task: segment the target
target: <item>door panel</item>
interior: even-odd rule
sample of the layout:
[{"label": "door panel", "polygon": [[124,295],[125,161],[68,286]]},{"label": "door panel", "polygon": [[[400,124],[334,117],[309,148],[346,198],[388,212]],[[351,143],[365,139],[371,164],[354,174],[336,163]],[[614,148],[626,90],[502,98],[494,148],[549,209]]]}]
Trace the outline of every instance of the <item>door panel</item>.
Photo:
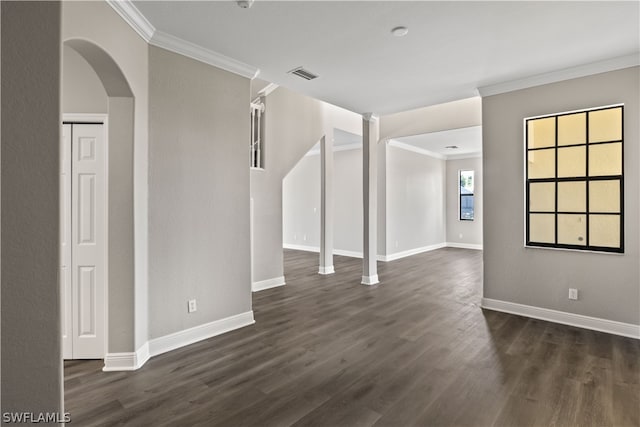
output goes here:
[{"label": "door panel", "polygon": [[91,358],[103,358],[105,354],[105,316],[106,304],[105,283],[106,267],[105,263],[106,245],[105,220],[106,202],[106,150],[102,125],[74,124],[72,130],[71,165],[72,175],[71,194],[71,272],[73,335],[72,354],[74,359]]},{"label": "door panel", "polygon": [[69,124],[64,124],[62,128],[62,137],[60,147],[60,217],[61,221],[60,228],[60,273],[59,277],[61,289],[62,341],[63,358],[68,359],[72,358],[72,300],[71,277],[71,196],[71,142],[72,126]]}]

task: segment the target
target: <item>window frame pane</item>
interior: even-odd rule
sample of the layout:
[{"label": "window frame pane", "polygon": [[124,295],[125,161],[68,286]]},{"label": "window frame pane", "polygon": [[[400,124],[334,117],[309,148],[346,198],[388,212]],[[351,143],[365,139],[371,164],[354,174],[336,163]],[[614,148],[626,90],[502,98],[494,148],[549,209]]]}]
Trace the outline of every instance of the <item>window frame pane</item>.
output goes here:
[{"label": "window frame pane", "polygon": [[[459,170],[458,173],[458,220],[461,221],[474,221],[475,217],[475,195],[474,191],[475,185],[475,170]],[[472,202],[471,215],[470,217],[465,217],[466,214],[463,214],[463,208],[465,204],[463,201],[463,198],[470,198]],[[463,194],[462,190],[463,188],[463,183],[462,183],[464,174],[471,177],[471,188],[470,192]],[[470,190],[465,189],[466,191]]]},{"label": "window frame pane", "polygon": [[[524,166],[525,198],[525,247],[534,247],[564,249],[586,251],[624,253],[624,103],[607,106],[526,118],[524,120]],[[616,144],[620,146],[619,154],[620,170],[612,171],[616,175],[590,176],[590,157],[589,159],[590,147],[605,144]],[[603,206],[595,202],[590,204],[589,193],[590,183],[595,181],[615,181],[620,187],[619,212],[603,211],[590,211],[592,205]],[[620,236],[610,236],[612,241],[619,240],[619,247],[603,247],[589,242],[590,219],[600,215],[619,216]],[[607,130],[610,134],[620,134],[621,140],[591,141],[590,132],[593,128],[588,119],[592,113],[601,114],[605,110],[620,110],[619,133],[615,128]],[[580,162],[585,161],[584,174],[579,176],[559,176],[559,151],[568,147],[583,148],[585,155],[580,157]],[[550,119],[555,119],[555,146],[538,146],[530,147],[528,138],[532,135],[528,127],[530,122],[543,119],[549,124]],[[555,211],[544,210],[538,211],[532,208],[531,189],[533,184],[540,183],[555,186]],[[554,242],[536,242],[531,239],[531,227],[532,215],[544,214],[553,216],[553,230],[549,229],[555,236]],[[555,175],[548,178],[546,169],[544,178],[535,172],[530,177],[530,155],[543,150],[553,150],[553,154],[545,153],[549,157],[553,156],[555,164]],[[578,143],[579,138],[560,138],[558,134],[559,123],[568,122],[565,118],[570,115],[580,115],[578,117],[586,117],[585,124],[584,141]],[[559,191],[559,185],[565,189],[569,188],[564,182],[583,182],[586,190],[585,210],[576,210],[578,205],[565,212],[559,208],[568,206],[569,199],[559,201],[559,198],[574,196],[566,191]],[[583,236],[567,238],[566,227],[562,231],[565,235],[559,240],[559,215],[565,223],[569,215],[578,215],[585,220],[585,230],[580,232]],[[539,236],[545,236],[544,240],[549,240],[549,234],[537,232]],[[578,173],[582,168],[573,168],[572,173]],[[581,150],[566,150],[562,153],[577,152]],[[540,222],[536,220],[536,226],[540,227]],[[612,126],[609,119],[606,126]],[[550,228],[551,223],[545,220]],[[618,113],[611,113],[611,117]],[[584,237],[585,241],[579,240]]]}]

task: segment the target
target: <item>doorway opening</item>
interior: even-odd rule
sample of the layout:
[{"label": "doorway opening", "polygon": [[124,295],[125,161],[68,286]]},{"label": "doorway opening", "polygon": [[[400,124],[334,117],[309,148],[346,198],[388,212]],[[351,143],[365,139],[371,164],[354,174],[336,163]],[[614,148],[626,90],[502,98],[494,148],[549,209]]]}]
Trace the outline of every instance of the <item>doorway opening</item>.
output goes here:
[{"label": "doorway opening", "polygon": [[65,115],[61,133],[60,158],[60,270],[63,359],[104,359],[107,347],[107,317],[108,252],[107,248],[108,224],[108,190],[106,115]]}]

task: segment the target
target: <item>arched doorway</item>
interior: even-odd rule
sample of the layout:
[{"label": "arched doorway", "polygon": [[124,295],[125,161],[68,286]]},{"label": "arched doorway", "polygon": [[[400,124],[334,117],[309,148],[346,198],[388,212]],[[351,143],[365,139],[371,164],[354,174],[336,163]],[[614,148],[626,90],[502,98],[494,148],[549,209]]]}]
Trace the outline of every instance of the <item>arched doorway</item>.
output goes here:
[{"label": "arched doorway", "polygon": [[[105,166],[104,247],[105,254],[104,261],[105,292],[100,295],[91,295],[85,291],[85,297],[104,297],[105,310],[102,318],[105,329],[103,357],[108,353],[130,352],[134,347],[134,266],[133,169],[134,119],[134,95],[125,75],[111,56],[98,45],[84,39],[71,39],[64,42],[65,49],[70,49],[81,58],[89,72],[85,74],[88,80],[77,80],[78,87],[73,88],[64,82],[62,94],[64,113],[80,117],[79,122],[97,122],[86,113],[96,113],[95,108],[104,108],[103,112],[107,118],[103,123],[106,139],[104,145]],[[90,93],[96,94],[96,90],[89,90],[89,82],[93,78],[102,87],[104,99],[103,105],[65,102],[72,98],[76,101]],[[70,70],[63,59],[63,79]],[[95,111],[78,111],[84,108]],[[77,330],[79,322],[73,321]],[[85,269],[85,273],[90,276],[91,272]],[[66,319],[63,314],[63,326]]]}]

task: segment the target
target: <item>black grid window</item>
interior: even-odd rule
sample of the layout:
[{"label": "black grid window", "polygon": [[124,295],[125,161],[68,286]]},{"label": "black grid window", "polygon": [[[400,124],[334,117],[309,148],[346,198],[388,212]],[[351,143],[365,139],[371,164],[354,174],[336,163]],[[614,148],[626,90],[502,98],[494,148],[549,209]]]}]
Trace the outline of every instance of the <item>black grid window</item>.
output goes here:
[{"label": "black grid window", "polygon": [[526,246],[533,246],[622,253],[624,249],[623,112],[623,105],[612,106],[533,118],[525,119],[526,159]]}]

